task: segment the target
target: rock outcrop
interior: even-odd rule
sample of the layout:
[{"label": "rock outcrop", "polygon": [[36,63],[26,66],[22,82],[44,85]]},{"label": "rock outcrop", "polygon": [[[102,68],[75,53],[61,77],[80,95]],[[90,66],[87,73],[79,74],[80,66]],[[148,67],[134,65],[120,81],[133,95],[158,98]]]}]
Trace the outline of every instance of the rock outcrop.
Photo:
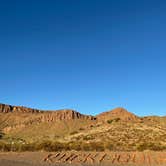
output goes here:
[{"label": "rock outcrop", "polygon": [[19,106],[13,106],[4,104],[0,104],[0,113],[6,113],[4,114],[11,113],[18,114],[19,116],[26,113],[27,114],[31,115],[27,122],[26,120],[26,124],[30,124],[46,122],[53,122],[65,120],[84,119],[95,120],[97,119],[103,121],[103,120],[105,121],[118,118],[124,121],[137,121],[141,119],[135,115],[134,114],[127,111],[126,109],[122,108],[117,108],[113,110],[101,113],[95,117],[94,116],[84,115],[74,110],[68,109],[59,110],[51,111],[45,111],[37,109],[33,109],[25,107]]},{"label": "rock outcrop", "polygon": [[0,104],[0,113],[8,113],[12,112],[19,113],[37,113],[42,112],[40,110],[34,109],[29,108],[20,106],[13,106],[4,104]]},{"label": "rock outcrop", "polygon": [[0,113],[5,113],[12,112],[13,109],[11,105],[0,104]]},{"label": "rock outcrop", "polygon": [[0,104],[0,113],[20,113],[18,114],[27,113],[31,113],[37,115],[37,117],[32,120],[28,121],[34,123],[34,121],[41,122],[54,122],[60,120],[69,120],[80,119],[84,119],[95,120],[95,117],[87,115],[84,115],[76,111],[68,109],[61,110],[49,111],[45,111],[36,109],[26,108],[28,107],[13,106],[4,104]]},{"label": "rock outcrop", "polygon": [[73,110],[65,109],[67,110],[62,110],[54,111],[50,112],[50,111],[46,114],[47,113],[43,114],[42,113],[41,120],[43,122],[52,122],[60,120],[64,120],[79,119],[85,119],[94,120],[96,119],[92,116],[85,115],[81,114],[80,113]]}]

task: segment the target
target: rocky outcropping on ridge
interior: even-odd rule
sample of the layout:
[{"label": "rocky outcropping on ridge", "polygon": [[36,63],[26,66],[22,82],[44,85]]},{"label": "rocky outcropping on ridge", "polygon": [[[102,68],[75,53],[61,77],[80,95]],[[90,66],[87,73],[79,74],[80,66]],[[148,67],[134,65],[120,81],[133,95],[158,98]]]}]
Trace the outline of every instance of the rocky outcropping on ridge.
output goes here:
[{"label": "rocky outcropping on ridge", "polygon": [[0,113],[8,113],[12,112],[23,113],[37,113],[42,111],[35,109],[33,109],[29,108],[20,106],[13,106],[4,104],[0,104]]},{"label": "rocky outcropping on ridge", "polygon": [[20,114],[25,113],[29,113],[41,115],[42,116],[38,116],[37,121],[44,122],[52,122],[60,120],[65,120],[80,119],[84,119],[95,120],[95,117],[87,115],[84,115],[76,111],[69,109],[58,110],[52,111],[45,111],[36,109],[26,108],[28,107],[14,106],[4,104],[0,104],[0,113],[18,113]]}]

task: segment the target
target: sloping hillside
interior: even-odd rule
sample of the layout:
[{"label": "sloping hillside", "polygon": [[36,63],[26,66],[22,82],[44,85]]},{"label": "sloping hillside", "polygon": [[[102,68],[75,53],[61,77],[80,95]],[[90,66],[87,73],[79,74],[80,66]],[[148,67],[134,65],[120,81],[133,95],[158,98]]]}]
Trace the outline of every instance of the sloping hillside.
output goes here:
[{"label": "sloping hillside", "polygon": [[110,111],[104,112],[98,115],[97,116],[98,119],[103,120],[117,119],[117,118],[121,120],[129,122],[130,121],[134,121],[132,122],[139,121],[140,119],[140,118],[132,113],[128,112],[126,109],[122,108],[116,108]]},{"label": "sloping hillside", "polygon": [[29,143],[46,141],[50,141],[70,144],[71,143],[77,144],[77,147],[86,145],[86,148],[94,144],[93,147],[99,145],[103,147],[103,149],[118,150],[143,150],[147,149],[154,150],[162,150],[166,149],[166,117],[149,116],[145,117],[140,117],[133,114],[129,112],[123,108],[117,108],[100,114],[96,116],[84,115],[76,111],[68,109],[63,110],[51,111],[46,111],[35,109],[28,108],[24,107],[19,107],[0,104],[0,123],[1,137],[1,141],[5,142],[9,144],[14,143]]}]

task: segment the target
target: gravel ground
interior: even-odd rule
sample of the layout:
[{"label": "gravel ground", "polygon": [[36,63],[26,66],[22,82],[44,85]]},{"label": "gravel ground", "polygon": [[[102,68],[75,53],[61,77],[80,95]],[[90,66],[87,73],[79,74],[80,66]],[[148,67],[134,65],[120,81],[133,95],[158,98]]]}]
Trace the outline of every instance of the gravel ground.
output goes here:
[{"label": "gravel ground", "polygon": [[[57,157],[58,152],[48,153],[50,152],[25,152],[19,153],[9,152],[7,153],[0,153],[0,166],[93,166],[144,166],[166,166],[166,152],[150,152],[146,153],[142,152],[108,152],[107,155],[108,157],[113,156],[111,157],[116,156],[116,162],[113,157],[111,160],[106,160],[106,157],[105,160],[106,162],[103,161],[102,163],[98,164],[99,158],[100,160],[102,155],[107,153],[103,152],[59,152],[60,155]],[[74,162],[70,163],[68,162],[64,162],[71,154],[83,156],[82,161],[84,161],[85,157],[89,155],[94,156],[98,156],[93,159],[96,159],[92,162],[91,158],[89,158],[88,162],[83,163],[79,162]],[[129,154],[131,156],[135,155],[137,156],[136,160],[134,158],[128,157],[130,158],[130,162],[125,162],[128,160],[126,160]],[[132,163],[133,159],[138,162],[136,162]],[[140,161],[144,161],[145,162],[141,162],[143,164],[140,164]],[[121,155],[121,158],[117,157]],[[47,156],[52,156],[50,157]]]}]

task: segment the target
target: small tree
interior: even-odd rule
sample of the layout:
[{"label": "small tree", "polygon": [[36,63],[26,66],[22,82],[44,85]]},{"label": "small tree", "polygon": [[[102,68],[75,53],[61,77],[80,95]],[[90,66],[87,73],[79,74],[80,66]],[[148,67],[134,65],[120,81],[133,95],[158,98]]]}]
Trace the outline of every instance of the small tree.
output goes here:
[{"label": "small tree", "polygon": [[0,130],[0,139],[2,139],[4,135],[5,134],[1,131],[3,130]]}]

